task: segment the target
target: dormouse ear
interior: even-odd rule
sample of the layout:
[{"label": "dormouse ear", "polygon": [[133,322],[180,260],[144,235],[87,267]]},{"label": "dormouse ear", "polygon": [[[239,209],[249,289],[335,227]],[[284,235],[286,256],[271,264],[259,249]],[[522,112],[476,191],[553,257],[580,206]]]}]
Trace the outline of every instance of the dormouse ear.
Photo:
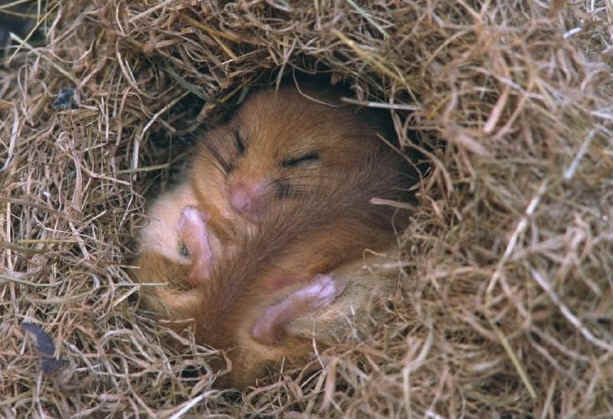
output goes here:
[{"label": "dormouse ear", "polygon": [[178,225],[179,236],[187,248],[189,254],[191,259],[191,268],[189,276],[187,280],[189,284],[195,287],[204,281],[209,277],[212,263],[212,253],[209,241],[206,223],[209,217],[195,207],[191,206],[186,206],[182,210]]},{"label": "dormouse ear", "polygon": [[330,275],[316,275],[307,285],[288,295],[281,301],[266,308],[262,314],[257,318],[254,325],[251,330],[251,334],[254,339],[260,343],[266,345],[273,345],[279,343],[283,338],[285,334],[285,328],[289,323],[306,314],[314,312],[331,304],[337,296],[341,294],[345,286],[345,281]]}]

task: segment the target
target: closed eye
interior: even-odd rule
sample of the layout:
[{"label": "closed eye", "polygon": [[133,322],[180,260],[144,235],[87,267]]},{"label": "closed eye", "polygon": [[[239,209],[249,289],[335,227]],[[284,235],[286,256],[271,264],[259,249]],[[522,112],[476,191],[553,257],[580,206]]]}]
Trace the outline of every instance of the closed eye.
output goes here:
[{"label": "closed eye", "polygon": [[244,153],[246,147],[242,138],[238,131],[235,131],[235,142],[238,153],[241,155]]},{"label": "closed eye", "polygon": [[319,153],[315,151],[308,153],[296,157],[287,159],[281,162],[281,167],[293,167],[297,166],[301,164],[315,161],[319,160]]}]

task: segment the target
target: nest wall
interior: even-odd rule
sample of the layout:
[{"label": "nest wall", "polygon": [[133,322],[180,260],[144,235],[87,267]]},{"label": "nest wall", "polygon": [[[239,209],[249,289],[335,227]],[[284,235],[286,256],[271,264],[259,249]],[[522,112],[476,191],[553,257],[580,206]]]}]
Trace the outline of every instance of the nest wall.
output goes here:
[{"label": "nest wall", "polygon": [[[610,2],[436,1],[234,1],[51,1],[38,3],[36,30],[46,38],[40,46],[20,37],[17,50],[7,51],[0,73],[0,242],[0,331],[4,337],[0,345],[0,412],[5,416],[169,416],[173,415],[371,417],[609,417],[613,412],[613,57],[613,8]],[[318,371],[287,371],[244,393],[215,390],[207,362],[216,351],[195,345],[189,334],[177,335],[158,324],[138,304],[139,287],[129,277],[137,232],[145,223],[146,198],[166,188],[203,128],[215,124],[256,85],[275,84],[298,73],[316,74],[351,87],[354,102],[388,109],[404,151],[417,147],[428,157],[432,169],[420,184],[410,225],[397,239],[404,252],[398,272],[398,288],[382,306],[383,318],[363,342],[334,346],[313,359]],[[42,374],[35,346],[19,326],[24,321],[37,323],[48,332],[65,364],[53,374]],[[418,145],[409,138],[412,130],[421,133]]]}]

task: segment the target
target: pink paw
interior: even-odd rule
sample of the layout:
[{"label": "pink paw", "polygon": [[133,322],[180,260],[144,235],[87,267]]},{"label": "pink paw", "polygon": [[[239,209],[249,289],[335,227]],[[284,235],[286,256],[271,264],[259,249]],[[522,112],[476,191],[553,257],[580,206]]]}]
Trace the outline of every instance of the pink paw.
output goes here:
[{"label": "pink paw", "polygon": [[206,223],[209,217],[198,209],[192,206],[187,206],[183,208],[178,224],[179,235],[186,247],[192,262],[192,268],[188,280],[191,285],[195,286],[209,276],[212,262],[212,253],[208,237],[208,233]]},{"label": "pink paw", "polygon": [[310,310],[306,311],[313,311],[326,306],[333,302],[336,297],[343,291],[344,287],[339,283],[333,279],[331,275],[320,274],[315,276],[313,280],[308,285],[292,294],[290,298],[299,301],[303,301],[308,304]]},{"label": "pink paw", "polygon": [[251,331],[253,338],[260,343],[268,345],[273,345],[281,340],[285,332],[285,326],[292,321],[304,315],[315,311],[332,303],[337,296],[342,293],[344,286],[343,282],[336,280],[330,275],[325,275],[321,274],[316,276],[304,287],[290,294],[279,302],[271,305],[265,309],[263,313],[256,321]]}]

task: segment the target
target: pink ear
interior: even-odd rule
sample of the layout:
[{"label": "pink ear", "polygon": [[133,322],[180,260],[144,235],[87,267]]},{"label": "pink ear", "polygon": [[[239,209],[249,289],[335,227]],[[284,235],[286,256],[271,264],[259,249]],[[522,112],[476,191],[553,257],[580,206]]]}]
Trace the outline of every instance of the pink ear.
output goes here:
[{"label": "pink ear", "polygon": [[331,275],[316,275],[309,284],[286,296],[283,300],[268,307],[256,321],[251,331],[252,337],[257,341],[265,345],[273,345],[279,342],[284,336],[285,330],[285,326],[292,321],[304,315],[315,311],[332,303],[337,296],[340,295],[344,288],[344,281],[335,280]]},{"label": "pink ear", "polygon": [[192,263],[192,268],[187,282],[192,286],[196,286],[203,281],[209,276],[212,262],[212,253],[209,242],[206,224],[208,217],[196,208],[192,206],[187,206],[183,208],[178,225],[179,234],[189,252]]}]

